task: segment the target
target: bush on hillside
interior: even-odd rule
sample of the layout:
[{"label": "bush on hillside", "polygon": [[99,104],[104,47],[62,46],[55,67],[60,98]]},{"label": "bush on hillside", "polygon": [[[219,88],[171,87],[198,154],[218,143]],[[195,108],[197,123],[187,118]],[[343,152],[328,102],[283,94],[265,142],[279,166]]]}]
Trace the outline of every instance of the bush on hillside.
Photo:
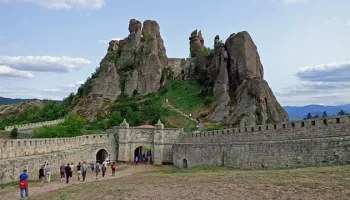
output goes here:
[{"label": "bush on hillside", "polygon": [[66,117],[66,118],[64,122],[60,124],[51,126],[44,126],[34,131],[33,136],[33,137],[38,138],[47,138],[66,137],[73,137],[78,136],[83,134],[82,130],[83,130],[84,125],[86,124],[86,120],[80,117],[75,114],[71,114]]},{"label": "bush on hillside", "polygon": [[11,130],[10,134],[11,138],[17,138],[18,134],[18,130],[19,129],[15,128]]},{"label": "bush on hillside", "polygon": [[23,112],[16,116],[11,115],[6,117],[5,118],[4,120],[0,121],[0,127],[5,126],[16,125],[21,124],[34,123],[38,122],[55,120],[63,117],[68,114],[68,113],[70,109],[68,105],[64,103],[60,103],[49,100],[43,100],[43,104],[44,104],[43,108],[35,107],[29,108],[23,111]]}]

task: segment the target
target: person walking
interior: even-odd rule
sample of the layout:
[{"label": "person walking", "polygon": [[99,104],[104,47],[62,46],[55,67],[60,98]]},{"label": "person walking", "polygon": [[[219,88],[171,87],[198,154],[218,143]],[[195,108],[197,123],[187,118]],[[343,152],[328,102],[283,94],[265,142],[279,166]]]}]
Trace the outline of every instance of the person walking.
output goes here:
[{"label": "person walking", "polygon": [[86,163],[84,160],[82,167],[81,168],[83,181],[82,179],[83,183],[85,180],[88,168]]},{"label": "person walking", "polygon": [[197,126],[195,126],[199,129],[197,130],[200,130],[200,126],[201,122],[197,116],[196,122],[197,120]]},{"label": "person walking", "polygon": [[[27,169],[24,169],[22,173],[21,173],[19,177],[19,181],[20,197],[22,198],[27,197],[29,196],[28,191],[28,181],[29,177],[27,171]],[[25,192],[25,196],[24,194]]]},{"label": "person walking", "polygon": [[72,178],[73,173],[74,169],[74,166],[72,162],[70,165],[71,170],[70,177]]},{"label": "person walking", "polygon": [[113,164],[111,166],[112,172],[112,176],[115,176],[116,167],[116,163],[114,161]]},{"label": "person walking", "polygon": [[44,171],[45,167],[43,164],[39,170],[39,178],[41,185],[40,183],[40,187],[43,187],[45,176],[45,169]]},{"label": "person walking", "polygon": [[135,165],[138,165],[138,156],[135,156],[135,163],[134,161]]},{"label": "person walking", "polygon": [[47,163],[45,170],[46,176],[46,182],[49,182],[47,183],[51,182],[51,174],[52,168],[51,163]]},{"label": "person walking", "polygon": [[94,172],[95,164],[93,161],[90,163],[91,170],[92,174]]},{"label": "person walking", "polygon": [[106,173],[106,168],[107,170],[106,165],[102,164],[102,177],[104,177]]},{"label": "person walking", "polygon": [[65,168],[66,166],[63,162],[60,167],[60,181],[63,182],[65,178]]},{"label": "person walking", "polygon": [[71,176],[72,170],[69,163],[68,163],[65,168],[66,183],[68,184],[69,183],[69,179]]},{"label": "person walking", "polygon": [[80,181],[81,173],[81,168],[82,166],[80,162],[79,162],[77,166],[78,180],[79,181]]},{"label": "person walking", "polygon": [[96,163],[95,172],[96,176],[96,180],[98,180],[98,176],[100,169],[99,163]]}]

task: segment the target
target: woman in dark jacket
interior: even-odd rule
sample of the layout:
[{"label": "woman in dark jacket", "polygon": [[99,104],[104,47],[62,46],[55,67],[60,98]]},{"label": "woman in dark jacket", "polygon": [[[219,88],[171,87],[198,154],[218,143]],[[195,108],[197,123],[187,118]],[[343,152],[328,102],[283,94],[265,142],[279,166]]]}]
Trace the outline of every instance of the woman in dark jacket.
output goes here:
[{"label": "woman in dark jacket", "polygon": [[66,178],[66,183],[69,183],[69,179],[71,176],[72,171],[70,170],[72,170],[69,163],[68,163],[65,168]]}]

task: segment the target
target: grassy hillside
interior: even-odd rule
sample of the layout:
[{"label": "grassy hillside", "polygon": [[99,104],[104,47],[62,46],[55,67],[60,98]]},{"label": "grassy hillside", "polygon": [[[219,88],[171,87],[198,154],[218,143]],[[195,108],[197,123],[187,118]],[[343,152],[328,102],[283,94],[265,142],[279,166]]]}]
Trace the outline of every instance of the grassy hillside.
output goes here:
[{"label": "grassy hillside", "polygon": [[[203,94],[203,89],[196,82],[176,81],[172,80],[167,82],[165,86],[161,88],[159,92],[146,95],[139,95],[137,94],[131,97],[125,97],[110,105],[110,115],[106,117],[100,117],[86,128],[89,130],[100,129],[106,129],[120,124],[124,117],[131,126],[137,126],[145,124],[155,124],[160,118],[166,127],[183,128],[187,131],[195,130],[196,126],[194,119],[199,116],[203,117],[205,113],[209,113],[211,107],[210,105],[215,99],[214,97],[207,94]],[[184,114],[188,115],[190,114],[193,116],[189,117],[183,116]]]},{"label": "grassy hillside", "polygon": [[[118,126],[125,118],[131,126],[137,126],[147,124],[154,125],[159,119],[164,123],[165,127],[172,128],[184,128],[186,132],[196,130],[196,125],[195,118],[200,117],[205,130],[217,129],[225,127],[225,124],[214,124],[205,119],[210,112],[215,98],[212,94],[205,92],[205,88],[201,87],[194,81],[191,82],[170,80],[158,92],[145,95],[136,94],[131,97],[122,97],[117,101],[106,105],[106,111],[103,116],[98,117],[95,121],[85,126],[83,132],[86,133],[93,133],[110,128],[114,126]],[[28,123],[50,120],[64,117],[70,112],[69,107],[72,98],[68,97],[63,103],[58,103],[45,100],[43,108],[35,108],[27,109],[19,115],[13,115],[5,117],[0,123],[0,127],[8,125]]]}]

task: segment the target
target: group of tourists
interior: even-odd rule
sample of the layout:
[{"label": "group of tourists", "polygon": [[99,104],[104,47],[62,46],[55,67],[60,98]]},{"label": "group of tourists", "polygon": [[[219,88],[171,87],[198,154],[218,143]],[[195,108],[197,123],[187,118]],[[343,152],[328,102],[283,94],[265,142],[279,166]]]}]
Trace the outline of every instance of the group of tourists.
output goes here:
[{"label": "group of tourists", "polygon": [[153,152],[149,151],[146,153],[141,154],[143,155],[139,154],[141,155],[136,155],[134,161],[134,165],[138,165],[141,162],[148,162],[152,163],[152,153]]},{"label": "group of tourists", "polygon": [[[60,173],[60,181],[63,182],[65,181],[68,185],[70,179],[73,177],[73,173],[76,169],[77,176],[77,180],[83,182],[86,180],[87,170],[88,172],[88,164],[84,161],[83,163],[79,162],[76,166],[72,163],[62,163],[59,169]],[[52,170],[52,166],[50,162],[46,161],[39,169],[39,175],[40,187],[43,187],[44,182],[50,183],[51,181]],[[28,182],[29,178],[28,171],[28,167],[26,166],[21,174],[20,173],[19,180],[20,196],[21,198],[28,197]],[[96,177],[96,180],[98,180],[99,173],[102,172],[102,177],[105,177],[107,170],[107,164],[109,164],[105,161],[101,164],[93,162],[90,163],[91,173],[95,173]],[[115,161],[111,165],[112,176],[115,176],[116,168],[117,167]]]}]

